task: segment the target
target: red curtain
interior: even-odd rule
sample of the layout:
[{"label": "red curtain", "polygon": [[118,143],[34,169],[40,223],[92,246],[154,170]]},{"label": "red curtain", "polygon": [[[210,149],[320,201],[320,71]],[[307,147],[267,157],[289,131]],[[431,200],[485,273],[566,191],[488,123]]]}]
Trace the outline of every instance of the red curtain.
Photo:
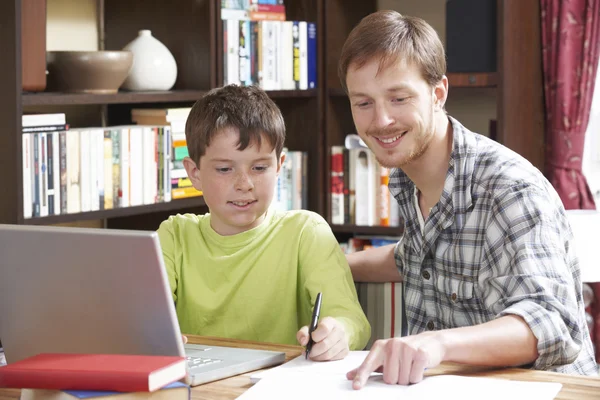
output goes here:
[{"label": "red curtain", "polygon": [[[585,133],[588,124],[600,50],[600,0],[541,0],[542,50],[546,120],[546,175],[559,194],[566,209],[596,209],[593,197],[586,180],[582,173],[582,161]],[[596,358],[600,361],[600,283],[593,284],[596,300],[594,310],[595,328],[592,333],[596,348]]]}]

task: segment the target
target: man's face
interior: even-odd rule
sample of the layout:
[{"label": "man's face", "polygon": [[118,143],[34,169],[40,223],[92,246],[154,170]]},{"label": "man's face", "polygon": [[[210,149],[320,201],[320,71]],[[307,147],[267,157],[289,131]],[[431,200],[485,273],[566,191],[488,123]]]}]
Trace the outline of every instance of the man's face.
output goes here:
[{"label": "man's face", "polygon": [[378,72],[380,62],[375,59],[358,68],[351,64],[348,70],[346,79],[353,118],[358,134],[373,152],[381,165],[390,168],[403,168],[423,155],[427,149],[435,132],[434,107],[437,99],[433,88],[423,79],[419,70],[413,65],[401,60],[387,66]]}]

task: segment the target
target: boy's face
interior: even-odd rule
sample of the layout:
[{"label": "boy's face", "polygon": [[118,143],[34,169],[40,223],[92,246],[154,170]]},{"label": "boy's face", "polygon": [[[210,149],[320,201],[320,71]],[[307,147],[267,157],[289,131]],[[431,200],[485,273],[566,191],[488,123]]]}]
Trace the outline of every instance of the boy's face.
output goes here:
[{"label": "boy's face", "polygon": [[424,80],[418,68],[401,60],[379,70],[379,59],[374,59],[357,69],[351,65],[347,74],[347,85],[353,118],[358,134],[373,152],[382,165],[392,168],[401,168],[420,158],[426,152],[435,130],[435,113],[445,101],[446,89],[442,83],[433,88]]},{"label": "boy's face", "polygon": [[251,229],[257,226],[264,220],[265,214],[274,196],[274,189],[284,155],[278,159],[275,152],[266,140],[262,140],[262,146],[252,143],[242,151],[238,150],[239,132],[234,128],[226,128],[216,135],[206,149],[205,155],[201,157],[199,167],[188,157],[184,162],[188,174],[195,188],[202,191],[205,201],[211,212],[211,225],[214,230],[221,235],[234,235]]}]

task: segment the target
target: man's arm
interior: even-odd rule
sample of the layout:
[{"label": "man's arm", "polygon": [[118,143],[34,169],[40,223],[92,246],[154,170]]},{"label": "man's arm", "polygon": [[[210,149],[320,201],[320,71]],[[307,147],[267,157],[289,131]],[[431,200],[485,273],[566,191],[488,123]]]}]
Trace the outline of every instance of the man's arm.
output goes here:
[{"label": "man's arm", "polygon": [[368,249],[346,255],[347,260],[355,282],[400,282],[402,278],[397,268],[394,256],[395,244]]},{"label": "man's arm", "polygon": [[487,366],[517,366],[532,363],[538,356],[536,338],[527,324],[520,317],[510,315],[480,325],[422,333],[417,335],[376,341],[367,357],[361,366],[347,374],[347,378],[353,381],[353,389],[360,389],[366,382],[370,374],[377,370],[382,370],[384,381],[389,384],[405,384],[421,382],[425,369],[434,367],[445,361]]}]

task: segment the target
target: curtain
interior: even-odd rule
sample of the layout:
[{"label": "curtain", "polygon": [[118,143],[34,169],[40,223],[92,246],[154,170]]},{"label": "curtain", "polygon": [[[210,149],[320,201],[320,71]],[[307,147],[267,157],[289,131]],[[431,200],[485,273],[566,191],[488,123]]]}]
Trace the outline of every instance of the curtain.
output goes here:
[{"label": "curtain", "polygon": [[[546,175],[559,194],[566,209],[596,209],[594,199],[582,171],[582,162],[586,129],[588,124],[600,51],[600,0],[541,0],[542,51],[546,125]],[[600,282],[593,285],[596,299],[593,313],[595,322],[592,334],[596,349],[596,358],[600,361]]]},{"label": "curtain", "polygon": [[541,0],[542,36],[542,50],[546,120],[546,174],[558,192],[567,209],[595,209],[593,197],[582,171],[582,162],[585,131],[588,123],[600,48],[600,0]]}]

